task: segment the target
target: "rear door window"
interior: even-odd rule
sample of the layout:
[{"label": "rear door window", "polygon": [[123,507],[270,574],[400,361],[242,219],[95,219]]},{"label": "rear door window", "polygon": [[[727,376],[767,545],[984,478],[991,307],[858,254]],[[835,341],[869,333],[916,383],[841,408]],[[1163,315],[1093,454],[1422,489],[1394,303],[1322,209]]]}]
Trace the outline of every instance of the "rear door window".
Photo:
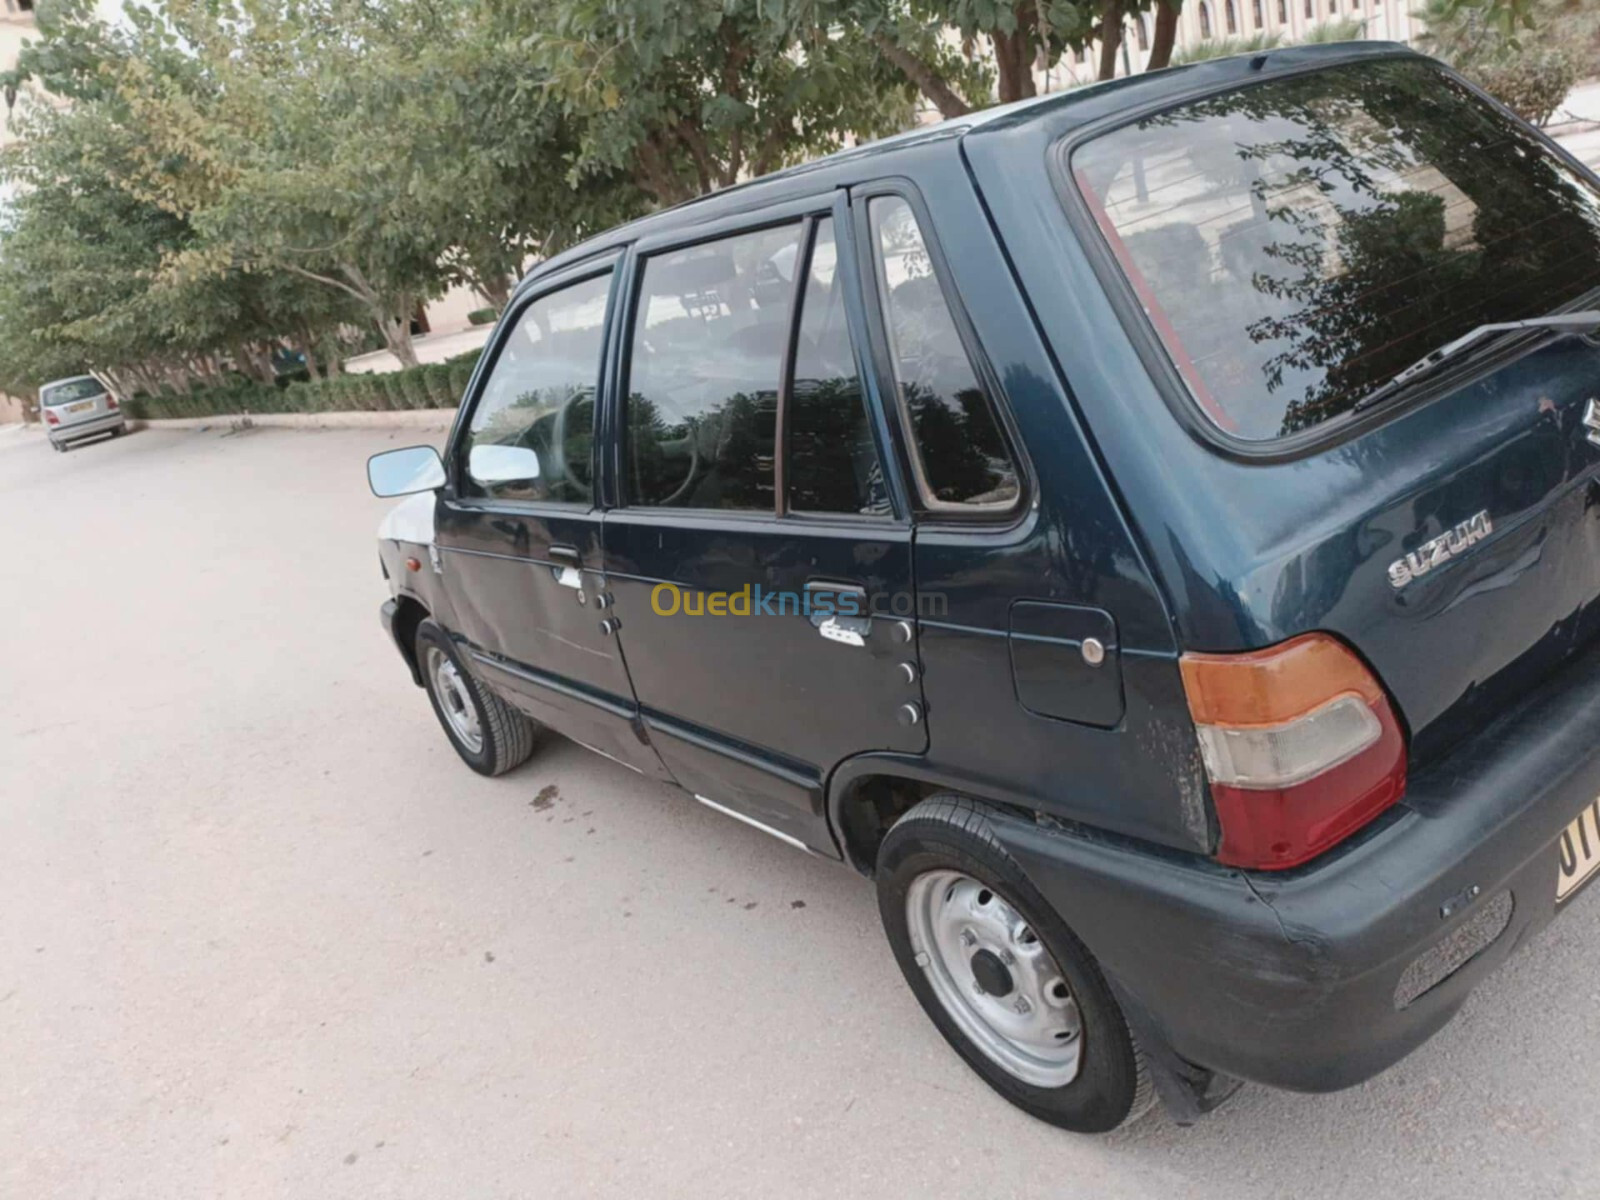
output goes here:
[{"label": "rear door window", "polygon": [[1072,175],[1140,303],[1191,393],[1214,425],[1243,439],[1262,441],[1292,435],[1348,413],[1361,398],[1431,351],[1478,326],[1592,305],[1600,277],[1600,208],[1594,188],[1536,138],[1436,67],[1418,59],[1354,64],[1257,84],[1182,105],[1118,128],[1085,144],[1071,156]]},{"label": "rear door window", "polygon": [[777,398],[793,305],[794,275],[800,255],[802,226],[796,223],[663,252],[644,260],[632,343],[626,412],[628,502],[647,506],[774,511]]},{"label": "rear door window", "polygon": [[795,348],[788,420],[788,507],[797,512],[886,516],[891,509],[849,328],[832,217],[817,222],[808,265]]}]

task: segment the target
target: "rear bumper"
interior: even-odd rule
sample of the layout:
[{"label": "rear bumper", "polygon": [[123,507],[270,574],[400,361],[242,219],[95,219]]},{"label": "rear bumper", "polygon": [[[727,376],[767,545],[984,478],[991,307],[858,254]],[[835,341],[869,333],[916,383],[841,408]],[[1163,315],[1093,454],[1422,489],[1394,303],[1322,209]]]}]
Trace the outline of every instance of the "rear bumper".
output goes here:
[{"label": "rear bumper", "polygon": [[[1240,1078],[1298,1091],[1330,1091],[1360,1083],[1401,1059],[1446,1024],[1478,983],[1556,914],[1557,844],[1564,829],[1600,790],[1600,654],[1592,651],[1450,756],[1411,777],[1405,806],[1346,849],[1295,873],[1246,875],[1192,859],[1163,857],[1007,817],[996,829],[1030,877],[1101,961],[1114,983],[1137,1002],[1154,1034],[1188,1062]],[[1464,966],[1404,1007],[1396,999],[1408,967],[1463,928],[1504,912],[1506,892],[1514,906],[1502,933]]]},{"label": "rear bumper", "polygon": [[125,426],[126,418],[122,412],[101,416],[93,420],[47,428],[50,441],[58,443],[66,443],[116,430]]}]

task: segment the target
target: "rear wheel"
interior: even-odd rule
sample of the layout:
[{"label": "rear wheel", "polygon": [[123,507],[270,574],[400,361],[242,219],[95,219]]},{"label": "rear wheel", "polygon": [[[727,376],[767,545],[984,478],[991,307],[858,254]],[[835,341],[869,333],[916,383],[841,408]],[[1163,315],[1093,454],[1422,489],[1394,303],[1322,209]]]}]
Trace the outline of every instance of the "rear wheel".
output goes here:
[{"label": "rear wheel", "polygon": [[1076,1132],[1104,1133],[1148,1111],[1154,1095],[1142,1056],[1093,956],[1036,890],[996,837],[981,803],[948,793],[928,799],[903,816],[886,837],[879,855],[877,875],[880,912],[891,946],[912,991],[947,1041],[988,1084],[1012,1103],[1040,1119]]},{"label": "rear wheel", "polygon": [[52,440],[50,444],[55,452],[60,453],[66,452],[66,444]]},{"label": "rear wheel", "polygon": [[525,761],[533,752],[535,724],[525,714],[512,707],[471,675],[462,663],[447,633],[429,618],[418,625],[415,641],[416,656],[434,711],[457,753],[474,771],[491,776],[503,774]]}]

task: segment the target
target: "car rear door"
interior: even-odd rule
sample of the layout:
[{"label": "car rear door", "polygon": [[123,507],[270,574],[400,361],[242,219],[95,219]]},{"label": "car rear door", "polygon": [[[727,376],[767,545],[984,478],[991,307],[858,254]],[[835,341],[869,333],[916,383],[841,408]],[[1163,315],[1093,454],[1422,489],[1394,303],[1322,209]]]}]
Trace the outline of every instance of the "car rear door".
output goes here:
[{"label": "car rear door", "polygon": [[809,849],[836,855],[822,804],[825,779],[838,762],[867,749],[920,753],[927,745],[916,651],[910,525],[885,448],[888,434],[862,350],[860,301],[843,192],[827,193],[752,217],[641,242],[629,263],[634,309],[618,334],[622,381],[614,439],[618,503],[604,518],[605,564],[629,648],[629,664],[649,734],[677,781],[704,801]]},{"label": "car rear door", "polygon": [[495,333],[447,451],[449,481],[435,512],[437,563],[459,627],[450,631],[463,645],[474,670],[531,716],[608,757],[660,779],[666,774],[642,734],[601,565],[601,516],[594,497],[594,412],[616,272],[614,258],[578,266],[536,286],[518,299]]}]

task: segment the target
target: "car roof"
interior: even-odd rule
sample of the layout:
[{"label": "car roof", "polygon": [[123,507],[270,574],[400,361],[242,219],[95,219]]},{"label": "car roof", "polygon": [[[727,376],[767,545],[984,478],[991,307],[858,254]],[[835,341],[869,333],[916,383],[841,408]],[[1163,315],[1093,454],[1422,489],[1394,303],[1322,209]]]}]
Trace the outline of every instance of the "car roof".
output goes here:
[{"label": "car roof", "polygon": [[537,265],[523,281],[521,287],[652,234],[803,196],[817,174],[939,142],[957,144],[965,137],[1046,120],[1063,132],[1124,112],[1172,102],[1281,73],[1379,57],[1423,57],[1402,44],[1381,40],[1307,45],[1249,53],[1133,75],[991,107],[852,147],[680,203],[605,231]]}]

